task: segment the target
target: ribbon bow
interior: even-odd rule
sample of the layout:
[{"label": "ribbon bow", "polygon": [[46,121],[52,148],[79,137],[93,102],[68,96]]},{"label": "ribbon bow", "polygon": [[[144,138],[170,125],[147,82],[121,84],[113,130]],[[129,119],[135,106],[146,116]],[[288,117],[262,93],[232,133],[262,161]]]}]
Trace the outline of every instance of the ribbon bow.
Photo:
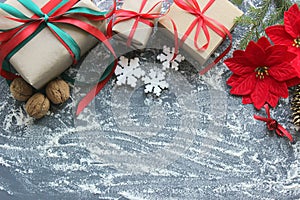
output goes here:
[{"label": "ribbon bow", "polygon": [[108,35],[111,37],[113,35],[112,31],[112,27],[117,24],[123,21],[126,21],[131,19],[135,19],[133,26],[131,28],[130,34],[129,34],[127,42],[127,46],[131,46],[131,43],[134,35],[137,29],[138,23],[141,22],[151,27],[154,27],[154,23],[150,20],[153,20],[162,16],[162,14],[160,13],[152,13],[155,8],[161,4],[161,1],[152,6],[147,12],[143,13],[142,12],[146,5],[147,1],[148,0],[143,0],[140,7],[139,11],[137,12],[130,10],[120,9],[115,11],[115,15],[116,19],[115,21],[111,20],[108,25],[107,29]]},{"label": "ribbon bow", "polygon": [[268,130],[273,131],[275,130],[276,134],[281,137],[286,137],[290,140],[293,145],[295,142],[291,134],[281,125],[274,119],[270,117],[270,108],[268,104],[265,104],[264,106],[267,116],[267,118],[265,117],[254,115],[254,118],[257,120],[261,121],[266,122],[266,123]]},{"label": "ribbon bow", "polygon": [[[205,74],[208,71],[217,63],[229,52],[232,45],[232,37],[228,29],[223,25],[217,21],[205,15],[205,12],[211,7],[215,0],[210,0],[202,10],[201,9],[197,1],[198,0],[174,0],[174,3],[179,7],[189,13],[195,16],[195,18],[190,25],[181,39],[180,47],[182,45],[196,27],[196,32],[194,36],[194,45],[198,51],[204,51],[208,48],[210,41],[210,35],[208,29],[209,28],[211,29],[224,39],[228,36],[230,40],[230,44],[222,54],[215,59],[213,63],[210,64],[202,70],[200,72],[201,75]],[[201,30],[202,30],[206,38],[206,42],[203,46],[199,47],[198,41]]]},{"label": "ribbon bow", "polygon": [[[0,3],[0,8],[14,17],[5,17],[11,20],[22,23],[22,24],[11,29],[2,29],[0,35],[0,66],[3,75],[3,67],[5,59],[9,60],[18,50],[22,46],[29,41],[44,28],[48,27],[49,29],[68,51],[73,59],[73,63],[76,63],[80,58],[80,48],[71,36],[56,25],[57,23],[70,24],[79,28],[87,32],[103,42],[111,52],[114,52],[105,35],[95,27],[91,25],[70,16],[70,14],[74,14],[86,17],[91,20],[103,20],[111,16],[113,12],[109,13],[105,12],[100,12],[84,7],[76,7],[72,8],[79,0],[55,0],[49,1],[41,10],[36,4],[30,0],[18,0],[21,4],[35,14],[30,18],[12,6],[4,3]],[[13,79],[15,76],[6,76],[7,79]],[[11,73],[6,72],[6,75]]]},{"label": "ribbon bow", "polygon": [[[10,16],[5,18],[21,23],[21,25],[8,29],[0,30],[0,74],[8,80],[12,80],[17,77],[9,68],[8,60],[21,48],[43,29],[47,27],[68,51],[72,58],[75,64],[80,58],[80,48],[74,39],[67,33],[63,30],[59,28],[56,24],[69,24],[85,31],[104,43],[116,59],[116,55],[106,36],[99,30],[95,27],[78,19],[72,17],[72,14],[88,18],[90,20],[103,20],[112,16],[116,8],[116,2],[114,1],[113,7],[111,12],[100,12],[84,7],[73,7],[79,0],[51,0],[41,9],[31,0],[18,0],[20,3],[34,14],[31,18],[27,16],[14,7],[4,3],[0,3],[0,8],[12,16]],[[105,73],[99,82],[78,105],[77,115],[88,105],[95,95],[97,95],[104,86],[109,80],[113,73],[116,66],[116,61],[114,67],[109,67],[109,71]]]}]

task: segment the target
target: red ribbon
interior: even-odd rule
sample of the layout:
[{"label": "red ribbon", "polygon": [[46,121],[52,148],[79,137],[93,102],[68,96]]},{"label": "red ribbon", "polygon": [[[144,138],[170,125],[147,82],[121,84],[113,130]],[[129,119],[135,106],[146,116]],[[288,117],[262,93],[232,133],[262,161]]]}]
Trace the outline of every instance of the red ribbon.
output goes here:
[{"label": "red ribbon", "polygon": [[[8,17],[9,18],[16,21],[25,23],[20,27],[7,32],[1,33],[0,36],[0,40],[2,43],[0,46],[0,66],[1,66],[6,56],[21,43],[26,39],[38,29],[41,23],[45,22],[45,18],[40,18],[36,15],[33,15],[30,20],[21,20],[15,19]],[[110,51],[114,54],[114,51],[110,44],[107,41],[107,37],[103,33],[93,26],[89,24],[69,16],[64,16],[63,14],[75,5],[79,0],[71,0],[59,9],[47,19],[48,22],[55,23],[61,23],[70,24],[79,28],[87,32],[97,38],[98,40],[103,41]],[[41,10],[47,14],[61,2],[61,0],[52,0],[47,3]],[[71,50],[61,38],[54,33],[49,26],[49,28],[52,32],[62,44],[67,49],[70,54],[75,64],[77,62],[74,57],[74,55]],[[79,13],[76,15],[81,15],[88,18],[92,20],[103,20],[108,18],[114,13],[112,12],[107,16],[101,16],[97,17]],[[114,10],[115,8],[115,1],[114,3]]]},{"label": "red ribbon", "polygon": [[268,104],[265,104],[264,106],[267,116],[267,118],[265,117],[254,115],[254,118],[257,120],[261,121],[266,122],[266,123],[268,130],[273,131],[275,130],[276,134],[281,137],[286,137],[292,142],[290,143],[295,143],[295,142],[291,134],[281,125],[274,119],[270,117],[270,108]]},{"label": "red ribbon", "polygon": [[[21,43],[36,31],[40,25],[44,20],[45,19],[37,19],[40,18],[36,15],[31,16],[32,21],[24,22],[24,24],[20,27],[7,32],[1,33],[0,38],[2,38],[1,40],[2,44],[0,46],[0,68],[1,74],[2,76],[3,74],[6,79],[10,80],[14,79],[16,75],[10,72],[7,72],[2,69],[3,62],[6,56],[12,51]],[[49,1],[41,10],[45,13],[47,13],[51,11],[60,1],[58,0],[52,0],[54,1]],[[77,2],[76,0],[72,0],[67,4],[63,7],[60,9],[69,9]],[[62,43],[66,48],[74,60],[74,55],[70,49],[63,43]],[[54,20],[52,17],[47,20]],[[13,21],[13,18],[9,18],[12,19]]]},{"label": "red ribbon", "polygon": [[141,22],[149,26],[150,27],[154,27],[154,23],[151,21],[162,16],[161,12],[157,13],[152,13],[155,8],[161,4],[161,1],[152,6],[147,12],[143,13],[142,12],[145,6],[146,6],[147,0],[143,0],[140,7],[139,11],[137,12],[130,10],[120,9],[115,11],[115,15],[116,19],[115,21],[111,20],[108,25],[107,30],[108,34],[111,38],[113,34],[112,31],[112,27],[117,24],[121,22],[126,21],[131,19],[135,19],[133,26],[131,28],[130,34],[129,34],[127,42],[127,46],[131,46],[131,43],[138,26],[138,23]]},{"label": "red ribbon", "polygon": [[[194,44],[198,51],[204,51],[208,48],[210,41],[210,35],[208,29],[209,28],[211,29],[224,39],[228,36],[230,40],[230,44],[213,62],[207,65],[204,69],[199,72],[202,75],[208,71],[217,63],[230,51],[232,44],[232,36],[227,28],[223,25],[217,21],[205,15],[205,12],[211,7],[215,0],[210,0],[205,7],[204,7],[202,11],[197,1],[198,0],[174,0],[174,3],[179,7],[189,13],[195,16],[195,18],[181,39],[180,47],[184,43],[194,29],[196,28],[196,32],[194,36]],[[202,29],[206,39],[206,43],[201,47],[199,47],[198,42],[199,35]]]},{"label": "red ribbon", "polygon": [[[33,15],[30,20],[20,20],[11,18],[9,19],[25,23],[23,25],[17,28],[7,32],[0,33],[0,53],[0,73],[5,79],[12,80],[17,77],[15,74],[6,71],[2,69],[3,62],[7,55],[12,51],[38,29],[41,24],[47,20],[48,22],[69,24],[81,29],[92,35],[105,44],[107,48],[111,51],[116,59],[116,55],[113,49],[106,36],[98,29],[91,25],[68,15],[64,15],[64,13],[74,6],[79,0],[71,0],[63,6],[54,13],[47,19],[43,18],[39,18],[37,15]],[[106,79],[96,85],[94,89],[87,94],[81,101],[78,105],[76,115],[80,114],[82,111],[92,100],[100,91],[109,80],[113,74],[117,63],[117,61],[112,71]],[[51,0],[40,10],[47,14],[59,4],[62,0]],[[107,16],[95,16],[86,14],[76,13],[91,20],[103,20],[111,17],[114,12],[110,12]],[[71,50],[60,37],[56,35],[54,31],[53,32],[50,27],[51,31],[68,51],[72,58],[74,63],[76,63],[76,60],[72,51]],[[115,11],[116,6],[116,2],[114,0],[113,11]]]}]

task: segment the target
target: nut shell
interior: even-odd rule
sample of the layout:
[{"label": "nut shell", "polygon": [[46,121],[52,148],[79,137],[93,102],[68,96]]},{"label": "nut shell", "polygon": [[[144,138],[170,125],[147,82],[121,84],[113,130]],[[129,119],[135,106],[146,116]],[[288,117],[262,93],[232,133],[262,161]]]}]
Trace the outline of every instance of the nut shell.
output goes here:
[{"label": "nut shell", "polygon": [[50,101],[54,104],[59,104],[64,103],[68,98],[69,100],[70,94],[70,88],[68,84],[64,81],[60,79],[57,79],[52,81],[47,85],[46,90],[46,94]]},{"label": "nut shell", "polygon": [[33,93],[33,89],[32,88],[24,79],[20,78],[15,78],[10,85],[10,91],[12,95],[16,100],[21,101],[26,101],[31,97]]},{"label": "nut shell", "polygon": [[44,95],[40,93],[35,93],[27,102],[25,108],[28,115],[35,118],[35,119],[39,119],[45,116],[49,110],[50,108],[50,102],[48,98]]}]

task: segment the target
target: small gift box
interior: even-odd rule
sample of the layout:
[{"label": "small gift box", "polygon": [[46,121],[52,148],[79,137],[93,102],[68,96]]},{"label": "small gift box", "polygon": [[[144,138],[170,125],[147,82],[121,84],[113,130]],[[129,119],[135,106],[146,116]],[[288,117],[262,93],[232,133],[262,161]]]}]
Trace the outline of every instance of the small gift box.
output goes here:
[{"label": "small gift box", "polygon": [[[16,52],[11,56],[5,58],[22,77],[30,84],[38,90],[51,80],[59,75],[72,65],[73,61],[72,57],[67,49],[62,43],[48,27],[45,27],[36,34],[24,45],[19,48],[16,48]],[[63,23],[54,23],[57,27],[67,33],[78,45],[80,49],[80,57],[84,54],[96,44],[97,40],[88,33],[72,25]],[[8,29],[23,24],[5,17],[10,15],[2,10],[0,10],[0,29]],[[85,17],[69,14],[71,16],[93,26],[94,27],[103,32],[105,31],[105,22],[102,20],[89,20]],[[27,16],[31,17],[35,15],[17,0],[8,0],[4,3],[12,6],[20,11]],[[72,7],[82,7],[91,9],[99,12],[99,8],[89,0],[80,0]],[[40,9],[47,4],[54,3],[54,1],[42,0],[32,0]]]},{"label": "small gift box", "polygon": [[152,31],[154,24],[154,19],[160,17],[160,13],[162,4],[161,0],[125,0],[120,10],[116,10],[116,19],[111,30],[115,33],[114,38],[118,40],[127,42],[127,45],[137,48],[145,48]]},{"label": "small gift box", "polygon": [[162,26],[167,33],[174,35],[174,27],[171,21],[172,19],[177,29],[178,36],[182,41],[182,48],[188,53],[197,61],[202,65],[208,60],[211,55],[221,43],[229,32],[233,27],[235,18],[242,15],[244,13],[227,0],[174,0],[174,2],[171,6],[169,11],[166,16],[162,17],[159,21],[159,25]]}]

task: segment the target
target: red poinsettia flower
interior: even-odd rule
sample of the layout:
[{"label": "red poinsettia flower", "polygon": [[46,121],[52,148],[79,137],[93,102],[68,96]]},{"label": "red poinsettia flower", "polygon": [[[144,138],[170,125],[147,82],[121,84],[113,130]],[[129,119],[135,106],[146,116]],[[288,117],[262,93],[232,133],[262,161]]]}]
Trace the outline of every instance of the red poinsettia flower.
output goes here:
[{"label": "red poinsettia flower", "polygon": [[243,96],[243,103],[248,104],[253,103],[256,109],[261,109],[267,102],[272,108],[276,106],[280,97],[287,98],[288,96],[288,90],[287,81],[297,76],[295,69],[291,62],[296,56],[296,54],[287,51],[288,47],[281,45],[274,45],[272,46],[266,37],[261,37],[256,44],[253,40],[249,43],[245,51],[237,50],[233,53],[233,57],[225,60],[225,63],[233,73],[226,83],[232,87],[230,93],[235,95],[239,95]]},{"label": "red poinsettia flower", "polygon": [[[285,12],[284,17],[284,25],[277,25],[271,26],[266,29],[266,33],[272,41],[276,44],[284,45],[288,47],[288,50],[297,54],[298,58],[294,60],[292,64],[296,66],[297,66],[296,69],[299,77],[300,77],[300,12],[299,8],[297,4],[292,5],[289,10]],[[299,84],[300,84],[300,78],[295,78],[287,82],[289,86],[293,86]]]}]

